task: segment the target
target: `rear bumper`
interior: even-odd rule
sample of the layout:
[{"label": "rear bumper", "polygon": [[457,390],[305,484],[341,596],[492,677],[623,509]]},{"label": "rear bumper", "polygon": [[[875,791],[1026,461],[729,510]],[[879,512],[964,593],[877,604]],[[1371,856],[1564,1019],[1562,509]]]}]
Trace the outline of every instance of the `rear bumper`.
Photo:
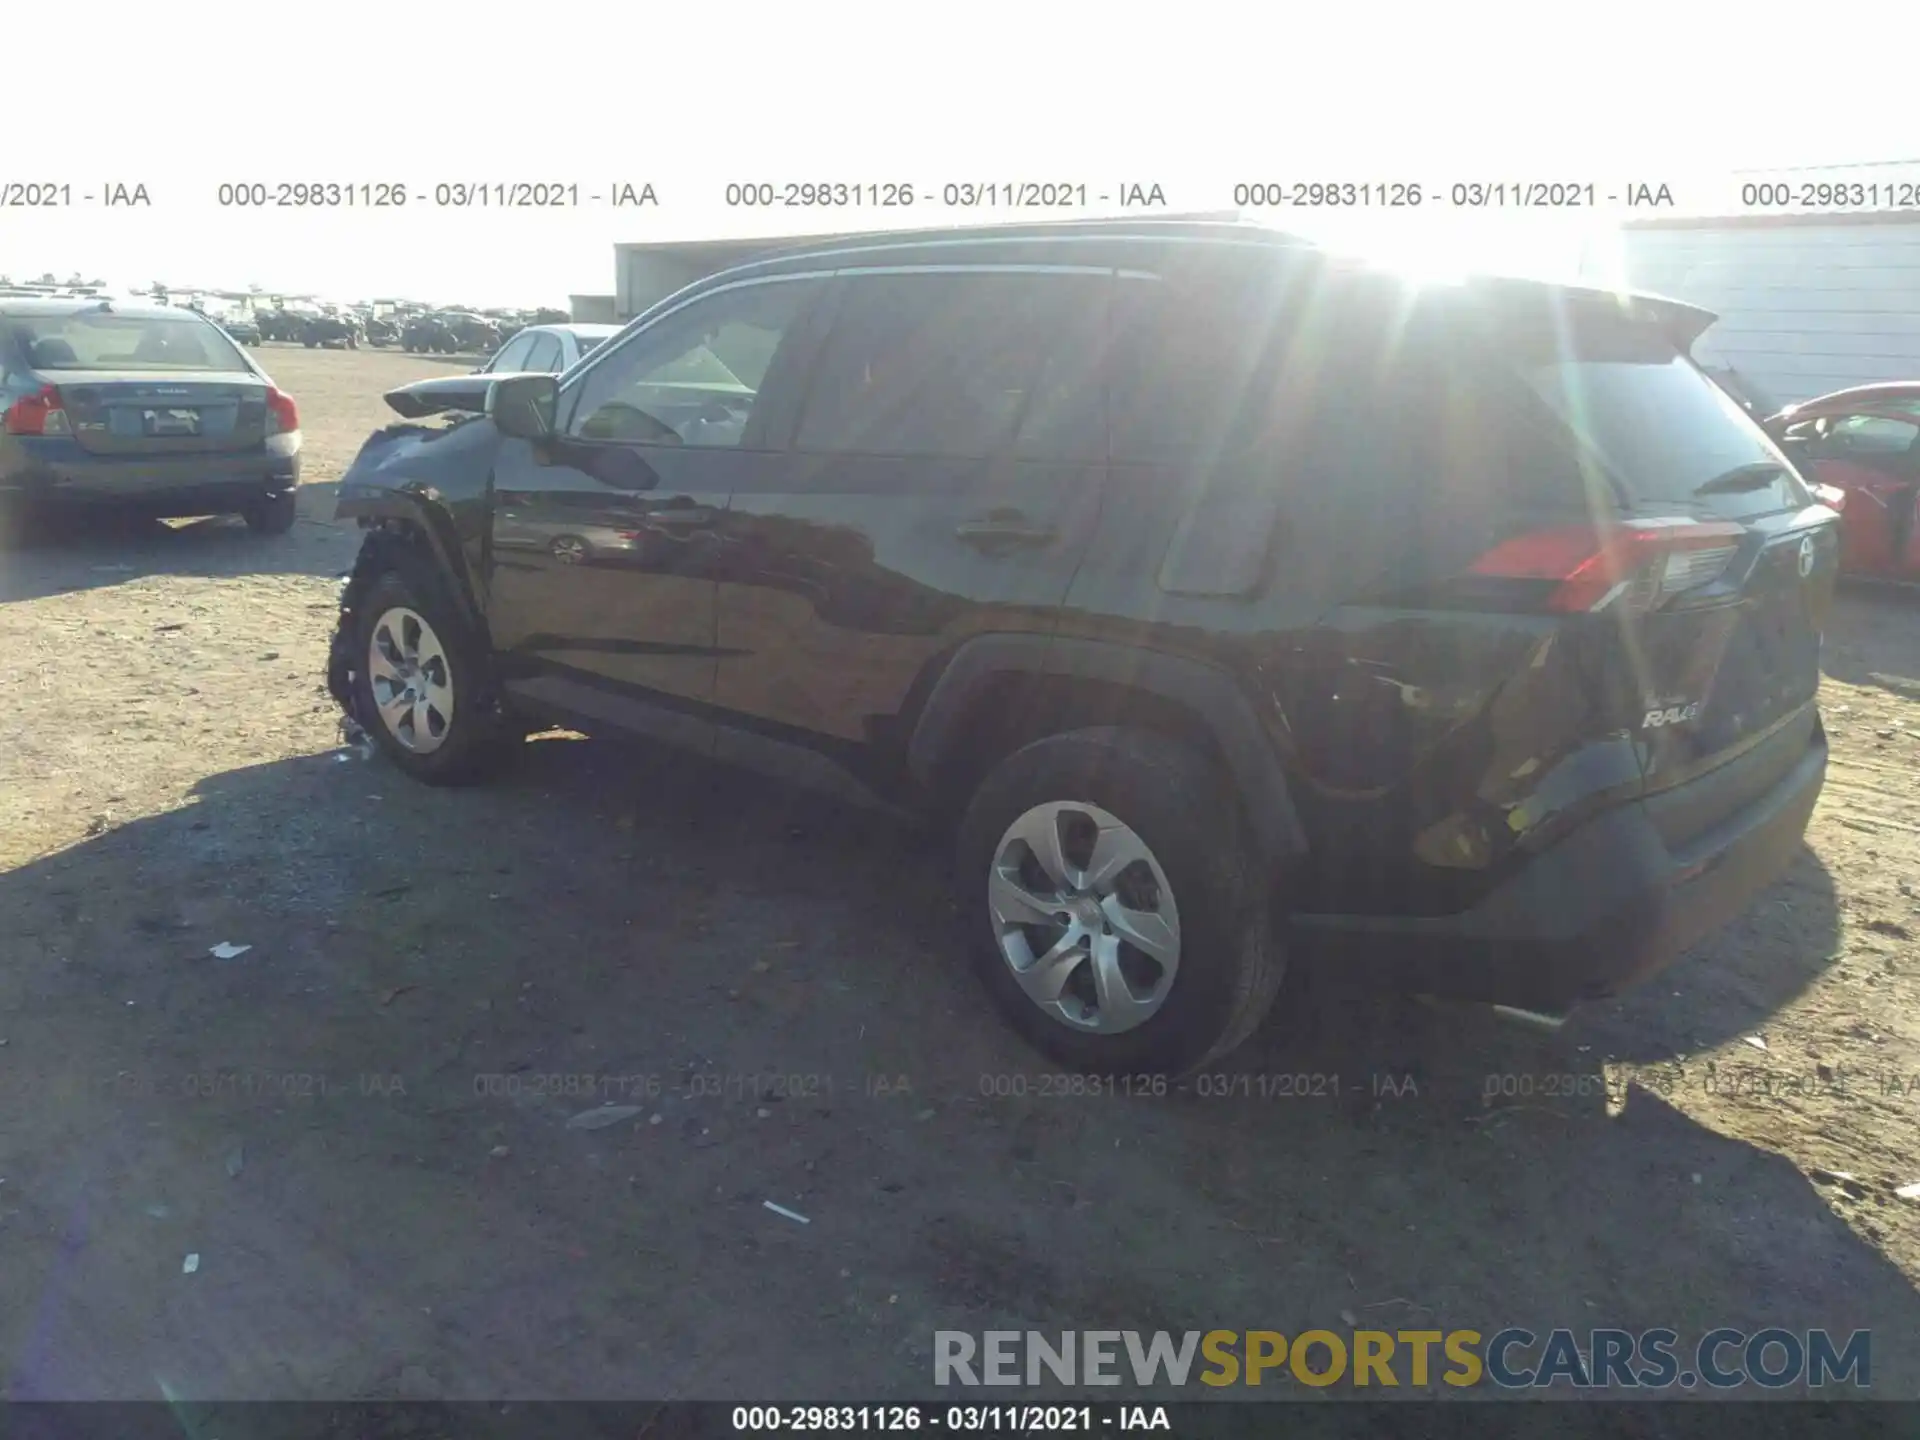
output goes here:
[{"label": "rear bumper", "polygon": [[19,465],[0,474],[0,497],[29,503],[144,505],[175,509],[179,513],[218,513],[240,509],[290,490],[300,482],[300,451],[284,454],[258,449],[237,453],[156,457],[92,455],[70,442],[56,446],[35,446]]},{"label": "rear bumper", "polygon": [[1480,1001],[1556,1013],[1584,1000],[1611,995],[1655,972],[1744,911],[1793,861],[1824,782],[1828,753],[1824,732],[1817,727],[1803,757],[1769,791],[1682,848],[1668,848],[1656,822],[1662,807],[1689,803],[1694,786],[1715,784],[1712,774],[1664,795],[1617,809],[1563,840],[1475,907],[1459,915],[1416,919],[1311,915],[1294,917],[1289,934],[1298,957],[1353,973],[1375,973],[1387,985],[1453,999]]}]

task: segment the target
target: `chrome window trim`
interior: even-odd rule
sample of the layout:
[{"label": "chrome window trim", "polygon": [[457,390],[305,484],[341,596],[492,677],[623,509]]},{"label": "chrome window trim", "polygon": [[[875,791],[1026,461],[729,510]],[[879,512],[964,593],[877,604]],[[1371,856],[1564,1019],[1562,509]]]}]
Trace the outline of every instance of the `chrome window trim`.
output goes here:
[{"label": "chrome window trim", "polygon": [[834,272],[839,277],[885,275],[1022,274],[1063,274],[1108,277],[1159,279],[1149,272],[1120,270],[1112,266],[1094,265],[978,262],[969,264],[940,265],[936,264],[870,265],[844,267]]}]

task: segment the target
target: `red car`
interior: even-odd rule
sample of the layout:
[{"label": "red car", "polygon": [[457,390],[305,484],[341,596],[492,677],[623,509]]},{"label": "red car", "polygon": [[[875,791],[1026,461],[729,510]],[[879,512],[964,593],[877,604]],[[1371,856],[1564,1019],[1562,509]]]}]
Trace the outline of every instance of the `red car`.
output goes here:
[{"label": "red car", "polygon": [[1787,407],[1761,421],[1769,434],[1785,448],[1807,479],[1822,489],[1821,500],[1842,512],[1841,566],[1843,573],[1863,578],[1920,584],[1920,381],[1860,385]]}]

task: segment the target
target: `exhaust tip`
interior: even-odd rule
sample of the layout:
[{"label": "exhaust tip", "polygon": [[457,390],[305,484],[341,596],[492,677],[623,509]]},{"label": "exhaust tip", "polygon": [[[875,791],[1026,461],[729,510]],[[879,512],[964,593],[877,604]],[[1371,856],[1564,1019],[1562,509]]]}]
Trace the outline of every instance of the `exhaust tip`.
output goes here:
[{"label": "exhaust tip", "polygon": [[1566,1013],[1552,1013],[1530,1010],[1518,1007],[1496,1004],[1491,1007],[1495,1015],[1505,1020],[1543,1033],[1553,1033],[1561,1029],[1569,1017]]}]

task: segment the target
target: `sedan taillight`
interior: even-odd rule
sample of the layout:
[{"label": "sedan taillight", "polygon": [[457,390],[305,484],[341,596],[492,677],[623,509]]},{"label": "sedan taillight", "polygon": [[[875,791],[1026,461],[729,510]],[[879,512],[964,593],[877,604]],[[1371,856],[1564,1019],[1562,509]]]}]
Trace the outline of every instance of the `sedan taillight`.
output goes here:
[{"label": "sedan taillight", "polygon": [[20,398],[7,409],[0,425],[7,434],[23,436],[63,436],[71,433],[62,398],[56,386],[47,385],[37,392]]},{"label": "sedan taillight", "polygon": [[297,406],[291,397],[275,389],[270,389],[267,396],[268,418],[268,429],[270,434],[290,434],[299,431],[299,420]]}]

